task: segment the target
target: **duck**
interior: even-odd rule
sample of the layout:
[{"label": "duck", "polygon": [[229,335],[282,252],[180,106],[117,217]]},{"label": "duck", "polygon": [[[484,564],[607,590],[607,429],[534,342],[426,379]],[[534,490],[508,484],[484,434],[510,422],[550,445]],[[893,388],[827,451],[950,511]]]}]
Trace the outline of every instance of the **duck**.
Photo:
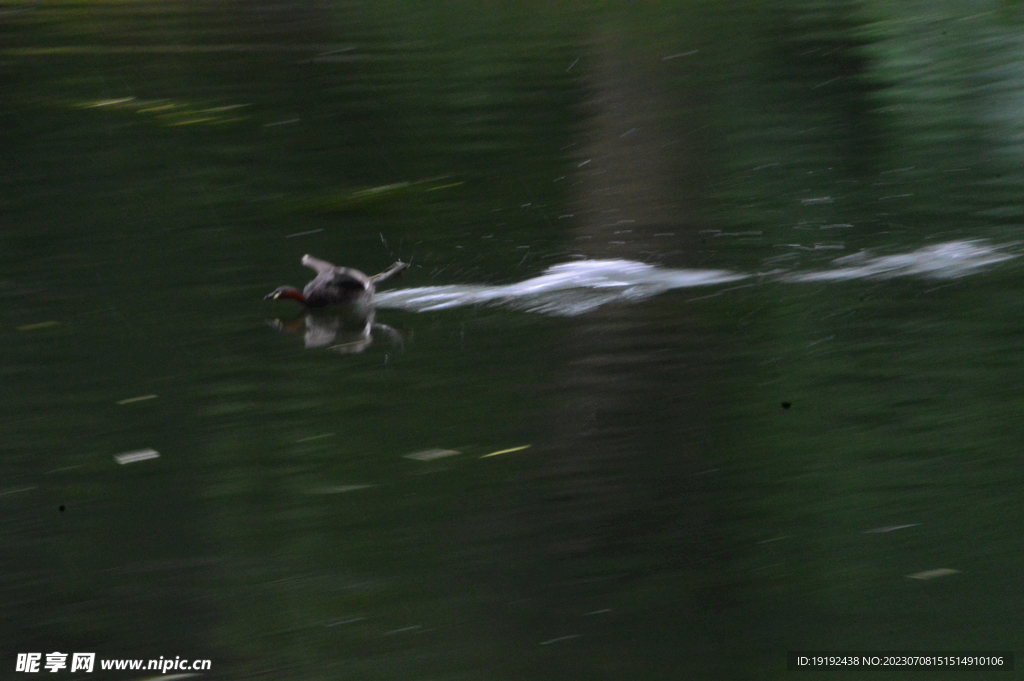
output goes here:
[{"label": "duck", "polygon": [[301,264],[314,270],[318,273],[301,291],[291,286],[281,286],[265,296],[265,300],[289,299],[297,301],[307,308],[321,308],[368,303],[375,291],[376,284],[399,274],[409,267],[407,263],[397,261],[383,271],[373,276],[369,276],[353,268],[341,267],[307,254],[301,258]]}]

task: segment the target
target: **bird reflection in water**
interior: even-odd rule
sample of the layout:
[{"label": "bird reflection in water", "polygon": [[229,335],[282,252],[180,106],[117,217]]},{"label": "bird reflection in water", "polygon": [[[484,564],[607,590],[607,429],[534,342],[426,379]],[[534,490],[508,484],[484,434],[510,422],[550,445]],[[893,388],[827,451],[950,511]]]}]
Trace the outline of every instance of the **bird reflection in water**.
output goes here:
[{"label": "bird reflection in water", "polygon": [[272,328],[285,333],[304,331],[304,344],[307,349],[318,349],[323,348],[343,354],[357,354],[362,352],[373,343],[375,334],[379,337],[383,337],[390,345],[402,348],[402,335],[392,327],[374,321],[374,311],[371,306],[366,316],[360,318],[335,312],[318,310],[306,312],[292,319],[271,319],[267,322]]}]

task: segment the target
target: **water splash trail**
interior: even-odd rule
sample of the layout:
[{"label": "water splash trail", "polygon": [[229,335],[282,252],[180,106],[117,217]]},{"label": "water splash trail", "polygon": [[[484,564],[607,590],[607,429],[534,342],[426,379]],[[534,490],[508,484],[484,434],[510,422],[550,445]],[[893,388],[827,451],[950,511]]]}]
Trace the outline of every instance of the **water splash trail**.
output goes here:
[{"label": "water splash trail", "polygon": [[973,274],[985,267],[1017,257],[1007,250],[1019,244],[992,245],[983,240],[963,240],[930,245],[905,254],[877,256],[865,251],[835,259],[829,268],[804,272],[773,271],[769,273],[749,274],[720,270],[670,269],[628,260],[584,260],[555,265],[536,277],[508,285],[455,285],[422,287],[378,293],[377,307],[423,312],[476,304],[490,304],[555,316],[575,316],[612,302],[637,301],[674,289],[708,286],[754,278],[790,283],[845,281],[860,279],[887,279],[910,276],[932,279],[952,279]]}]

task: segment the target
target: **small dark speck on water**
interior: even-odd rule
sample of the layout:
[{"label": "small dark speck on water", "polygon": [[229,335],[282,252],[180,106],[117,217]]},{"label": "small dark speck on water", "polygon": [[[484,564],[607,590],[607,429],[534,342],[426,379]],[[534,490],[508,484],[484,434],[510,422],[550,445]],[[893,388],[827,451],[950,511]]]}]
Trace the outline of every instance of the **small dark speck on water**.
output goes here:
[{"label": "small dark speck on water", "polygon": [[792,406],[792,402],[782,402],[781,404],[782,408],[787,410]]},{"label": "small dark speck on water", "polygon": [[63,504],[59,506],[59,510],[62,514],[65,510],[65,507]]}]

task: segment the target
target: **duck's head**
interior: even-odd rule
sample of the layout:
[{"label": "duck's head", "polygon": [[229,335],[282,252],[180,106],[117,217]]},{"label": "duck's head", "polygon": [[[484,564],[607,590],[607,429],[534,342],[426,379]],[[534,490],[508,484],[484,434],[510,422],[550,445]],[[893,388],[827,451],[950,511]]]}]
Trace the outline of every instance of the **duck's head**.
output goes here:
[{"label": "duck's head", "polygon": [[264,300],[292,299],[304,304],[306,303],[303,293],[295,288],[290,286],[281,286],[265,296]]}]

